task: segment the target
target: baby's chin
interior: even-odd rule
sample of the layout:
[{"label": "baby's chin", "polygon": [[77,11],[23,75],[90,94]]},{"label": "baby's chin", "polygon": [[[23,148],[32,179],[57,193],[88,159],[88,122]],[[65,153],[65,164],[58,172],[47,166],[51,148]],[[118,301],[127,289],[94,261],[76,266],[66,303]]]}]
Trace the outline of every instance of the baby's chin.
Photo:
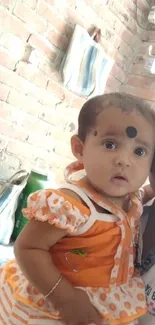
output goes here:
[{"label": "baby's chin", "polygon": [[108,190],[107,188],[103,188],[99,190],[98,188],[98,192],[100,192],[103,196],[111,198],[122,198],[126,197],[129,193],[129,191],[127,190],[121,189],[123,190],[119,189],[116,190],[115,188],[114,190],[110,189]]},{"label": "baby's chin", "polygon": [[136,189],[135,191],[135,189],[131,187],[132,188],[126,188],[116,187],[112,187],[108,189],[108,188],[103,189],[102,194],[103,192],[105,196],[113,198],[123,198],[130,194],[131,193],[133,193],[137,191]]},{"label": "baby's chin", "polygon": [[138,191],[140,187],[134,186],[128,182],[119,183],[119,181],[115,183],[116,182],[112,183],[110,180],[109,182],[107,181],[105,185],[106,186],[101,186],[101,184],[95,184],[89,180],[94,189],[102,195],[106,197],[117,198],[123,198],[130,194]]}]

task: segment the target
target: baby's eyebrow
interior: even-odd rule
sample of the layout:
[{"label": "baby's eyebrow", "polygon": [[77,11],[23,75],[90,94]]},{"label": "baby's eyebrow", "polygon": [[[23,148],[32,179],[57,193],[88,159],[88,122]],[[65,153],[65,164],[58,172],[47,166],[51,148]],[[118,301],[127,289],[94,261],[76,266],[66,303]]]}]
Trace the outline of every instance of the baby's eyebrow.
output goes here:
[{"label": "baby's eyebrow", "polygon": [[[124,132],[117,130],[106,130],[108,131],[104,131],[106,132],[101,134],[101,138],[104,137],[108,137],[106,136],[112,137],[116,137],[120,136],[121,137],[125,137],[125,136]],[[139,144],[149,149],[151,149],[154,147],[146,140],[141,139],[137,137],[133,139]]]},{"label": "baby's eyebrow", "polygon": [[112,135],[112,137],[117,136],[125,136],[125,133],[117,130],[108,130],[101,134],[101,137],[107,137],[107,136],[111,137]]}]

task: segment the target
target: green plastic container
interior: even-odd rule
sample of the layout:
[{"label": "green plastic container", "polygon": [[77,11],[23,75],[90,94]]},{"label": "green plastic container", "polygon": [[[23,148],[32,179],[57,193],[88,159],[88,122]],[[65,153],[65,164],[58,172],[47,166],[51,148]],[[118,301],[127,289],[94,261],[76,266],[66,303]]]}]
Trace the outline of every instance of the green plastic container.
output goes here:
[{"label": "green plastic container", "polygon": [[47,175],[43,174],[40,173],[33,170],[32,170],[28,179],[27,184],[21,195],[19,200],[18,207],[15,214],[15,224],[13,232],[12,237],[13,240],[17,240],[16,239],[23,228],[28,222],[29,220],[23,216],[22,211],[22,209],[26,207],[27,205],[27,199],[30,194],[38,190],[46,188],[47,182],[48,180]]}]

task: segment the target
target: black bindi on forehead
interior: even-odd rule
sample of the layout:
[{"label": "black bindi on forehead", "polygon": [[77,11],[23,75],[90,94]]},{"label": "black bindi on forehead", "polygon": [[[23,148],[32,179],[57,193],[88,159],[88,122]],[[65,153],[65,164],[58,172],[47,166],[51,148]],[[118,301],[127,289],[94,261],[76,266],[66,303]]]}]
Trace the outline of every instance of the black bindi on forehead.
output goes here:
[{"label": "black bindi on forehead", "polygon": [[127,136],[130,138],[135,138],[137,135],[137,129],[135,127],[131,126],[130,126],[128,127],[127,127],[125,131],[126,131]]},{"label": "black bindi on forehead", "polygon": [[96,136],[97,136],[98,132],[97,134],[97,130],[94,130],[93,135]]}]

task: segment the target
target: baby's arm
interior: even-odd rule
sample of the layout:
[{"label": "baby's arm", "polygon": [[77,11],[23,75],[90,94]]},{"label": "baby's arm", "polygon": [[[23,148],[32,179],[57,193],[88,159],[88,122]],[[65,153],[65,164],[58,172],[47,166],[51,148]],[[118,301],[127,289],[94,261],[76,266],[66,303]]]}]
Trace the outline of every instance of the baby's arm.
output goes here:
[{"label": "baby's arm", "polygon": [[[27,278],[34,286],[38,288],[40,292],[46,295],[55,284],[58,280],[60,276],[60,272],[56,268],[52,262],[51,254],[49,252],[50,247],[54,245],[58,241],[66,235],[66,230],[59,229],[51,225],[47,222],[42,222],[35,220],[31,220],[26,226],[21,233],[17,239],[15,245],[15,255],[18,262],[24,274]],[[53,293],[52,297],[57,303],[57,298],[65,300],[70,299],[73,293],[73,289],[71,285],[67,280],[63,279],[56,290]],[[62,292],[67,293],[59,297],[55,295],[59,293],[60,287]]]},{"label": "baby's arm", "polygon": [[[26,225],[16,241],[15,246],[15,252],[16,258],[24,274],[31,283],[44,295],[48,294],[50,290],[54,287],[61,275],[59,271],[55,266],[52,260],[51,254],[49,253],[49,249],[64,237],[67,235],[66,230],[59,229],[51,225],[47,222],[43,222],[33,219]],[[63,319],[67,325],[78,325],[82,323],[85,324],[91,323],[100,324],[100,317],[98,313],[91,303],[87,295],[83,290],[75,289],[69,281],[63,277],[59,284],[48,298],[50,302],[52,302],[56,309],[58,309]]]}]

